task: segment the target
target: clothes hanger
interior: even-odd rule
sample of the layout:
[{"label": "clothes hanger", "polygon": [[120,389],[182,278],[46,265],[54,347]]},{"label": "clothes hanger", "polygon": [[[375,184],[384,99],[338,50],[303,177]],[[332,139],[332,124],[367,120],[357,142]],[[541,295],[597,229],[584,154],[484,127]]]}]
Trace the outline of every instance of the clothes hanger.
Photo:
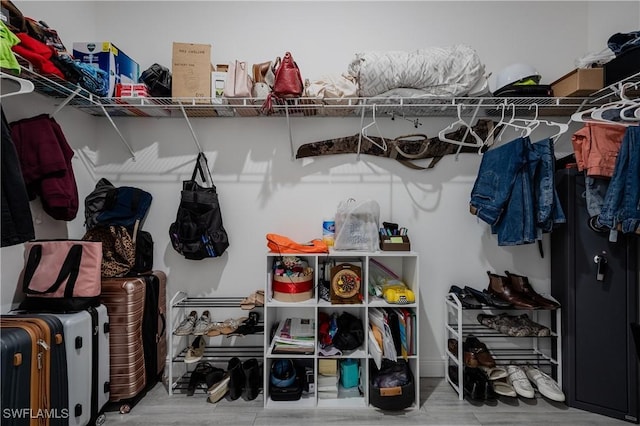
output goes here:
[{"label": "clothes hanger", "polygon": [[[516,119],[516,106],[514,102],[508,105],[504,105],[502,118],[498,125],[503,125],[503,127],[498,134],[497,139],[500,140],[507,127],[511,127],[518,130],[521,130],[521,137],[528,137],[532,133],[532,129],[527,126],[521,126],[515,123]],[[504,110],[508,107],[512,107],[512,113],[510,121],[504,121]]]},{"label": "clothes hanger", "polygon": [[[624,93],[625,85],[621,89],[621,97],[629,101],[629,104],[620,110],[620,120],[628,122],[636,122],[640,117],[640,99],[631,99],[627,97]],[[632,83],[625,87],[629,88],[632,86],[637,89],[639,83],[635,82],[637,83]]]},{"label": "clothes hanger", "polygon": [[579,111],[572,114],[570,121],[576,122],[600,124],[612,124],[624,126],[626,127],[631,125],[627,122],[614,121],[605,119],[602,115],[605,111],[613,109],[618,109],[626,106],[630,106],[629,103],[634,101],[637,106],[637,101],[629,100],[624,93],[628,84],[635,86],[635,83],[624,83],[620,89],[620,95],[621,99],[582,111]]},{"label": "clothes hanger", "polygon": [[[387,145],[386,141],[382,135],[382,134],[377,123],[376,116],[376,109],[377,105],[373,103],[372,113],[372,117],[373,121],[361,129],[361,136],[372,144],[376,146],[386,153],[387,150]],[[366,130],[371,127],[375,127],[375,128],[382,143],[380,144],[369,137]]]},{"label": "clothes hanger", "polygon": [[[528,110],[530,110],[533,106],[535,109],[535,114],[533,119],[518,118],[512,117],[511,122],[519,121],[523,123],[526,128],[530,129],[529,135],[541,124],[541,120],[538,119],[539,112],[539,108],[537,103],[532,103],[534,104],[529,105]],[[525,130],[522,130],[521,135],[523,138],[525,135]],[[515,103],[514,105],[514,117],[515,115]]]},{"label": "clothes hanger", "polygon": [[523,119],[518,119],[524,122],[529,122],[528,126],[534,131],[540,124],[544,124],[551,127],[558,126],[559,129],[557,133],[549,137],[554,143],[558,137],[565,133],[569,129],[569,125],[565,123],[562,123],[539,118],[539,107],[537,103],[533,103],[535,104],[530,105],[528,109],[531,109],[532,106],[535,107],[535,115],[533,120]]},{"label": "clothes hanger", "polygon": [[[438,140],[460,146],[473,147],[477,147],[481,150],[485,142],[485,141],[481,139],[473,129],[472,126],[463,119],[461,113],[462,104],[457,104],[457,111],[458,119],[445,128],[441,130],[438,134]],[[450,139],[446,136],[446,134],[457,128],[466,128],[465,135],[463,139],[466,139],[466,134],[470,135],[475,139],[475,143],[469,143],[462,141]]]},{"label": "clothes hanger", "polygon": [[609,103],[599,107],[591,113],[591,117],[596,120],[604,121],[607,122],[615,120],[609,120],[602,115],[606,112],[613,110],[620,110],[619,115],[622,120],[623,116],[623,112],[622,110],[630,106],[635,106],[636,108],[639,104],[637,100],[632,100],[626,96],[625,91],[635,85],[634,83],[626,83],[621,86],[620,91],[620,100],[613,102]]},{"label": "clothes hanger", "polygon": [[559,137],[568,131],[569,127],[568,123],[564,123],[546,120],[540,120],[540,122],[545,124],[549,126],[558,126],[559,128],[558,132],[548,138],[550,139],[555,143]]},{"label": "clothes hanger", "polygon": [[35,88],[33,83],[30,81],[7,73],[0,71],[0,78],[5,79],[12,80],[20,84],[20,88],[16,91],[0,95],[0,98],[4,98],[10,96],[29,93],[33,92]]}]

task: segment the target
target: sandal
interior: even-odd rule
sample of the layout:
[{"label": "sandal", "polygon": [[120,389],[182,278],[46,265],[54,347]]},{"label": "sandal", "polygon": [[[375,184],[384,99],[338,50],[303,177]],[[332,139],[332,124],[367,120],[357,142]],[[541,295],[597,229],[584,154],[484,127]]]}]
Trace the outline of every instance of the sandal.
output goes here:
[{"label": "sandal", "polygon": [[224,335],[228,335],[236,331],[243,321],[247,320],[249,318],[245,317],[241,317],[243,318],[235,319],[228,319],[224,321],[223,325],[220,329],[220,333]]},{"label": "sandal", "polygon": [[227,326],[226,322],[221,322],[217,321],[219,322],[212,322],[209,327],[209,328],[205,334],[210,337],[214,337],[220,335],[223,328]]},{"label": "sandal", "polygon": [[264,290],[257,290],[249,296],[243,299],[240,304],[242,310],[251,310],[258,306],[264,306]]},{"label": "sandal", "polygon": [[258,326],[259,316],[258,312],[250,312],[249,317],[240,324],[238,328],[233,332],[228,335],[231,336],[244,336],[250,334],[254,334],[262,328]]}]

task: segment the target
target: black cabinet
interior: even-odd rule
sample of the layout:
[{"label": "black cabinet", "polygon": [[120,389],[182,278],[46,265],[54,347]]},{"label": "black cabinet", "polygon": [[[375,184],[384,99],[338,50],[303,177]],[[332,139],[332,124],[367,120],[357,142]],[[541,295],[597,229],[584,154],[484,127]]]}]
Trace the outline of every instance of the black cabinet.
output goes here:
[{"label": "black cabinet", "polygon": [[598,233],[588,227],[589,214],[586,207],[584,175],[575,168],[559,170],[556,175],[556,185],[567,220],[566,224],[554,230],[551,235],[551,281],[552,295],[563,304],[562,332],[563,386],[569,406],[604,415],[637,423],[639,418],[639,374],[638,361],[630,324],[638,322],[639,315],[638,266],[638,237],[619,234],[618,242],[609,242],[609,233]]}]

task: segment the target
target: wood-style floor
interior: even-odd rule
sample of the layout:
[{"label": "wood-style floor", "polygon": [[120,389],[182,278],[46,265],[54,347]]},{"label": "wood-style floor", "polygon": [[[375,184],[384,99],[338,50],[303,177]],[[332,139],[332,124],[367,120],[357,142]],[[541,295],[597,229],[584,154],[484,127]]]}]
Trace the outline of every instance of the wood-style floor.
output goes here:
[{"label": "wood-style floor", "polygon": [[255,401],[228,401],[224,399],[215,404],[207,403],[206,394],[198,393],[191,397],[180,395],[169,396],[164,385],[160,383],[154,388],[127,414],[112,412],[106,413],[106,425],[126,424],[159,426],[164,425],[279,425],[312,426],[377,425],[384,426],[407,425],[572,425],[580,426],[630,425],[630,423],[583,411],[539,397],[531,400],[504,397],[490,404],[481,404],[458,400],[456,393],[443,378],[421,378],[421,409],[404,412],[383,412],[373,409],[331,410],[295,410],[285,411],[262,408],[262,393]]}]

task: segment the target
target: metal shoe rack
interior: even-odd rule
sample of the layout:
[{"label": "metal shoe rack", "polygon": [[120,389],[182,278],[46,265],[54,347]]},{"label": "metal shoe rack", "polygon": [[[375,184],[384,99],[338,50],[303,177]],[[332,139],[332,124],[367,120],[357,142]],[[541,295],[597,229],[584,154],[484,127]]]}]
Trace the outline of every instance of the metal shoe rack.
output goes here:
[{"label": "metal shoe rack", "polygon": [[[464,308],[456,294],[450,293],[445,296],[445,330],[444,336],[445,364],[445,378],[457,392],[460,400],[464,400],[463,377],[464,368],[463,353],[463,342],[467,336],[472,335],[478,338],[485,344],[498,365],[505,366],[511,364],[523,365],[528,364],[539,368],[549,374],[558,384],[562,389],[561,322],[561,308],[554,310],[544,310],[500,309],[487,306],[477,309]],[[476,317],[481,313],[496,315],[503,313],[514,315],[528,314],[531,320],[549,327],[551,332],[549,336],[540,337],[536,336],[512,337],[478,323]],[[458,354],[452,354],[448,349],[448,339],[457,339]],[[458,371],[458,377],[454,378],[450,376],[448,367],[452,364],[456,366]]]},{"label": "metal shoe rack", "polygon": [[[249,310],[241,310],[240,305],[244,297],[190,297],[184,292],[180,291],[171,299],[169,309],[169,323],[171,327],[171,337],[169,345],[168,386],[169,395],[186,393],[192,371],[198,363],[188,364],[184,363],[187,348],[196,336],[192,335],[184,336],[173,335],[173,330],[191,310],[196,310],[199,317],[203,310],[209,310],[213,321],[223,321],[228,318],[248,317]],[[264,331],[245,336],[220,335],[213,337],[204,336],[206,343],[204,355],[201,361],[208,362],[217,367],[225,369],[230,358],[237,357],[243,362],[251,358],[255,358],[261,363],[263,358],[264,350]],[[262,307],[254,307],[260,316],[258,324],[264,327]],[[204,389],[196,387],[196,393],[202,393]]]}]

